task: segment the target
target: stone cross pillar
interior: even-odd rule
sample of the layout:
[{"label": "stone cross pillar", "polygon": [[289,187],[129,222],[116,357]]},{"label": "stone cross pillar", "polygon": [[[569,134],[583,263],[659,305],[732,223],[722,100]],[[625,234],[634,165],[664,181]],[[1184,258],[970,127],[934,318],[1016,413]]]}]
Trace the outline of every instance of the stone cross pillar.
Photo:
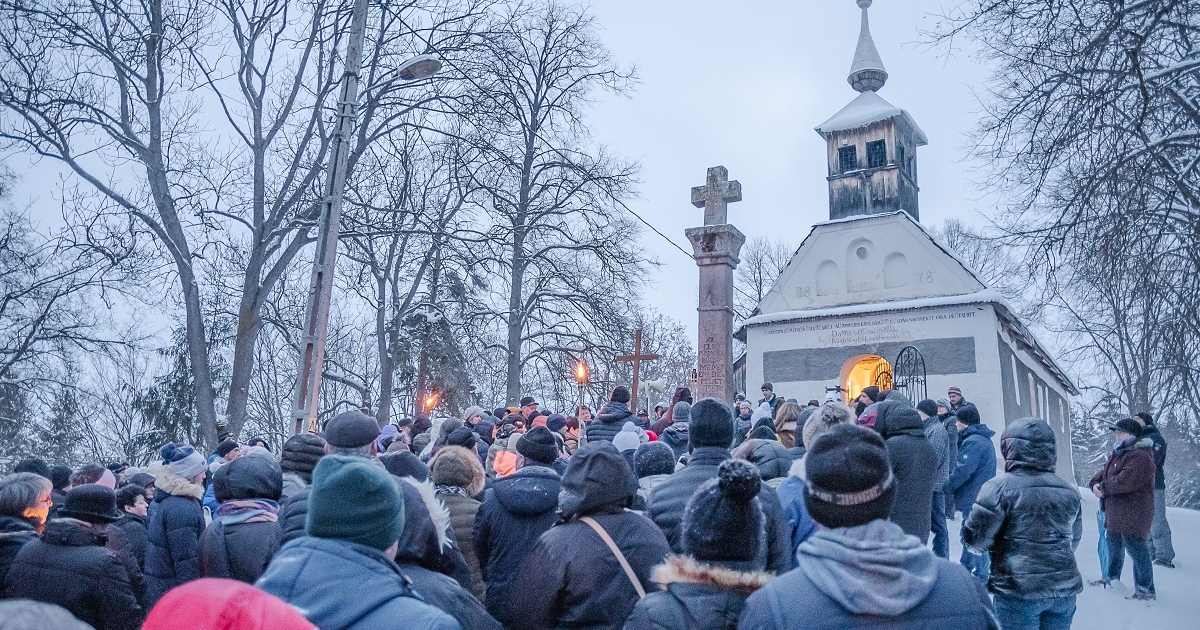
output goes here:
[{"label": "stone cross pillar", "polygon": [[695,399],[714,397],[731,403],[735,394],[732,377],[733,272],[739,262],[738,255],[746,237],[737,229],[727,223],[727,204],[742,200],[740,182],[728,180],[728,172],[723,165],[707,169],[707,185],[691,188],[692,205],[705,208],[704,227],[688,228],[685,232],[694,249],[694,258],[699,268],[699,281],[698,376],[693,393]]}]

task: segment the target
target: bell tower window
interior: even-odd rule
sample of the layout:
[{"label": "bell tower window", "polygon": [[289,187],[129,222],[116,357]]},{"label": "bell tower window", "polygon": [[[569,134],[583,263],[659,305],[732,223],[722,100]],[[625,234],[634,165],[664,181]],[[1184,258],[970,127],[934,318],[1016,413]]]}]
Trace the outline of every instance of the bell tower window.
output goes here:
[{"label": "bell tower window", "polygon": [[855,146],[845,146],[838,149],[839,172],[847,172],[857,170],[858,166],[857,161],[857,152]]},{"label": "bell tower window", "polygon": [[868,168],[879,168],[887,165],[887,161],[886,140],[878,140],[866,143]]}]

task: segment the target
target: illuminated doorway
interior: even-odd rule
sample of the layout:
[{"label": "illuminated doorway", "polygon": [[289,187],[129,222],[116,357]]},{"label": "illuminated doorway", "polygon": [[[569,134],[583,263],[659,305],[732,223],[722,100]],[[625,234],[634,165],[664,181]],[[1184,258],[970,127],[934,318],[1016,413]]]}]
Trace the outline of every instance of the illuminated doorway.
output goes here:
[{"label": "illuminated doorway", "polygon": [[874,385],[882,390],[892,388],[892,369],[890,363],[881,356],[864,356],[852,360],[848,365],[844,385],[848,396],[847,402],[857,399],[865,387]]}]

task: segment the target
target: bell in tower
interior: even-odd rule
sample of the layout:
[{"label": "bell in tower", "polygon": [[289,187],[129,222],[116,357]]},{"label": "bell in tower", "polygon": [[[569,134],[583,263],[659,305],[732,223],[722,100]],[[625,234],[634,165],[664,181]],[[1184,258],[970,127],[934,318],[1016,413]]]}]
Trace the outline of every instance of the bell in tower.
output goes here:
[{"label": "bell in tower", "polygon": [[927,144],[927,138],[908,112],[892,105],[876,93],[887,81],[888,76],[870,33],[868,15],[872,0],[856,0],[862,12],[860,32],[848,82],[860,95],[815,130],[827,141],[830,220],[903,210],[919,221],[916,148]]}]

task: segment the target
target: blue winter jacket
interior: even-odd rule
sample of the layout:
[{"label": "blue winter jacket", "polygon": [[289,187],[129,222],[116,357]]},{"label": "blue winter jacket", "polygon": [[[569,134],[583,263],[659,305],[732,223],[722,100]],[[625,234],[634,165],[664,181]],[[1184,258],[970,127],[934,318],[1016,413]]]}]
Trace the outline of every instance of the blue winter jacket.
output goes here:
[{"label": "blue winter jacket", "polygon": [[144,572],[146,584],[146,607],[149,608],[170,589],[201,577],[199,569],[199,540],[206,525],[200,501],[203,491],[201,486],[193,484],[173,473],[165,465],[156,470],[156,487],[152,510],[148,522],[148,543]]},{"label": "blue winter jacket", "polygon": [[400,627],[412,629],[455,630],[461,627],[451,616],[425,603],[409,586],[399,567],[380,550],[351,542],[305,536],[286,544],[274,558],[264,574],[256,583],[257,587],[284,600],[322,630],[391,630]]},{"label": "blue winter jacket", "polygon": [[789,525],[789,530],[793,552],[805,540],[818,530],[818,526],[809,514],[804,498],[805,484],[805,457],[793,462],[788,476],[781,484],[776,491]]},{"label": "blue winter jacket", "polygon": [[944,488],[948,496],[952,496],[956,510],[969,514],[983,484],[997,475],[997,463],[996,452],[991,438],[996,434],[983,423],[968,426],[959,433],[959,442],[957,462],[953,471]]}]

